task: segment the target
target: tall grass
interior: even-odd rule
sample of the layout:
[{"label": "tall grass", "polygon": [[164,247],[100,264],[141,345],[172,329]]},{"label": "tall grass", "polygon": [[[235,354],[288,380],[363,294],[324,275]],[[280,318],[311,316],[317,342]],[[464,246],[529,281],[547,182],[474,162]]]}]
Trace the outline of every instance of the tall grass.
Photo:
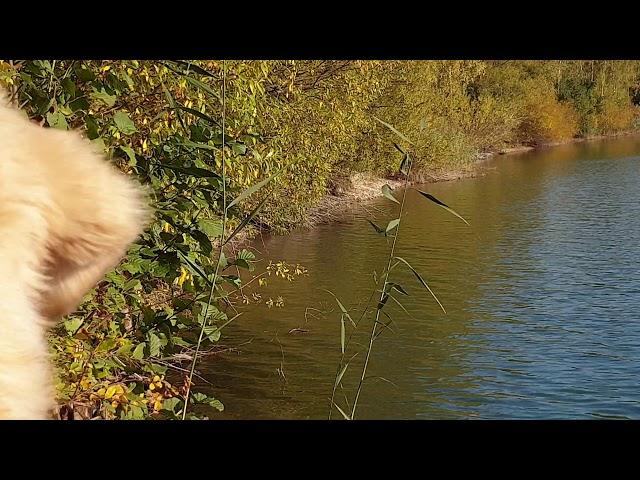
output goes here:
[{"label": "tall grass", "polygon": [[[433,291],[418,272],[403,258],[396,256],[396,246],[405,209],[405,202],[409,187],[412,164],[411,156],[405,149],[394,143],[395,148],[403,155],[399,170],[404,179],[402,198],[399,202],[394,196],[391,188],[387,185],[383,186],[382,193],[385,198],[398,205],[398,217],[389,221],[385,229],[368,220],[377,234],[393,238],[388,254],[387,265],[382,275],[382,286],[380,290],[376,289],[372,292],[358,322],[353,321],[352,317],[336,295],[330,292],[334,297],[341,311],[341,336],[340,341],[341,355],[331,394],[328,419],[332,418],[334,406],[346,420],[355,420],[358,405],[366,378],[375,340],[389,327],[393,320],[384,309],[390,298],[404,310],[408,313],[403,305],[392,293],[397,292],[403,295],[408,295],[407,291],[400,284],[390,281],[390,274],[398,266],[405,266],[410,269],[422,286],[431,294],[445,314],[447,312]],[[345,400],[347,404],[345,409],[341,408],[336,402],[335,398],[338,387],[343,391],[342,380],[350,363],[358,354],[358,351],[346,362],[348,344],[359,325],[369,310],[370,303],[377,293],[379,293],[378,301],[366,348],[364,361],[351,407],[345,394]],[[449,212],[469,225],[465,219],[447,205],[429,193],[417,190],[420,195]],[[413,142],[394,127],[386,122],[374,117],[379,122],[411,146],[415,146]],[[347,341],[346,334],[347,326],[345,320],[349,320],[353,328]],[[381,321],[381,315],[387,316],[388,322]]]}]

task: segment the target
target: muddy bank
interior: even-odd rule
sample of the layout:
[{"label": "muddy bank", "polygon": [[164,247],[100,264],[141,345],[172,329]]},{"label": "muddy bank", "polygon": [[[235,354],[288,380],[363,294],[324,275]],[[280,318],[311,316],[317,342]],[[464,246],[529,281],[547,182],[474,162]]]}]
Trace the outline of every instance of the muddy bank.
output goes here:
[{"label": "muddy bank", "polygon": [[[317,205],[310,210],[303,227],[310,228],[316,225],[337,221],[343,218],[347,214],[382,196],[382,187],[387,183],[393,190],[403,187],[405,180],[397,177],[382,178],[371,174],[358,173],[351,176],[338,191],[329,192]],[[474,177],[480,173],[475,164],[460,170],[425,173],[412,175],[408,184],[413,185],[457,180],[463,178]]]}]

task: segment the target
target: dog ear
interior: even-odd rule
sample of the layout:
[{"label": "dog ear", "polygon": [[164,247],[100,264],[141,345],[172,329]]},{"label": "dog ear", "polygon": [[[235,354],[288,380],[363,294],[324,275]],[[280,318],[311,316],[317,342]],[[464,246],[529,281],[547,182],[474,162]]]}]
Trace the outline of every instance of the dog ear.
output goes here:
[{"label": "dog ear", "polygon": [[53,396],[45,330],[50,320],[74,310],[83,297],[102,277],[107,271],[115,266],[152,218],[145,191],[133,180],[117,170],[85,140],[76,133],[36,127],[30,123],[23,112],[8,106],[6,92],[0,92],[0,300],[3,310],[0,320],[0,418],[46,418],[53,403]]},{"label": "dog ear", "polygon": [[96,163],[93,167],[100,167],[98,176],[87,176],[92,188],[64,188],[63,221],[61,225],[50,223],[50,233],[47,244],[47,256],[45,264],[45,273],[50,280],[49,287],[41,297],[42,313],[52,320],[74,311],[84,295],[99,282],[108,271],[116,266],[125,255],[128,249],[150,222],[152,216],[145,190],[135,182],[107,164],[105,159],[99,158],[89,151],[77,157],[77,163],[92,161]]}]

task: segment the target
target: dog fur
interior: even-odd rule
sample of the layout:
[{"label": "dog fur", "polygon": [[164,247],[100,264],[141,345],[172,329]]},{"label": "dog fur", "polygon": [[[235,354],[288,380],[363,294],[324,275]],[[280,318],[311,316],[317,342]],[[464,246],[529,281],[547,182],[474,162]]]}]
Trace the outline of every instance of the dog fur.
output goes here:
[{"label": "dog fur", "polygon": [[24,113],[10,105],[6,95],[0,90],[0,419],[47,419],[55,405],[46,337],[46,330],[63,316],[75,310],[84,295],[112,268],[122,259],[131,243],[140,235],[150,218],[145,192],[141,186],[113,167],[77,133],[41,127],[29,121]]}]

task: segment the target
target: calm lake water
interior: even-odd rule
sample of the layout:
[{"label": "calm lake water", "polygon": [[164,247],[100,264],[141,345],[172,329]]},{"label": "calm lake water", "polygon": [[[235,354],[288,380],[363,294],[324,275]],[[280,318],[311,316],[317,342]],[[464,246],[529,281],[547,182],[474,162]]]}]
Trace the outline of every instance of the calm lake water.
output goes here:
[{"label": "calm lake water", "polygon": [[[471,228],[411,190],[407,195],[407,213],[401,227],[396,254],[408,260],[424,277],[448,311],[445,315],[407,269],[397,268],[391,277],[411,294],[401,299],[411,317],[390,303],[393,332],[387,330],[375,343],[356,417],[364,419],[461,419],[640,418],[640,136],[581,143],[496,158],[486,163],[486,176],[421,187],[456,209],[471,223]],[[384,237],[377,236],[366,219],[382,224],[393,217],[394,205],[382,198],[336,223],[282,237],[266,237],[255,245],[265,258],[303,264],[310,274],[293,282],[270,280],[269,286],[260,290],[263,298],[283,296],[285,308],[254,307],[228,327],[223,341],[239,350],[207,359],[200,366],[211,386],[209,391],[226,404],[225,413],[210,416],[225,419],[325,419],[340,352],[340,315],[329,288],[355,316],[374,288],[372,272],[383,270],[389,248]],[[343,379],[350,403],[364,354],[357,355]],[[367,322],[351,349],[363,350],[371,323]],[[287,333],[296,328],[306,329],[307,333]],[[345,409],[343,394],[336,401]]]}]

